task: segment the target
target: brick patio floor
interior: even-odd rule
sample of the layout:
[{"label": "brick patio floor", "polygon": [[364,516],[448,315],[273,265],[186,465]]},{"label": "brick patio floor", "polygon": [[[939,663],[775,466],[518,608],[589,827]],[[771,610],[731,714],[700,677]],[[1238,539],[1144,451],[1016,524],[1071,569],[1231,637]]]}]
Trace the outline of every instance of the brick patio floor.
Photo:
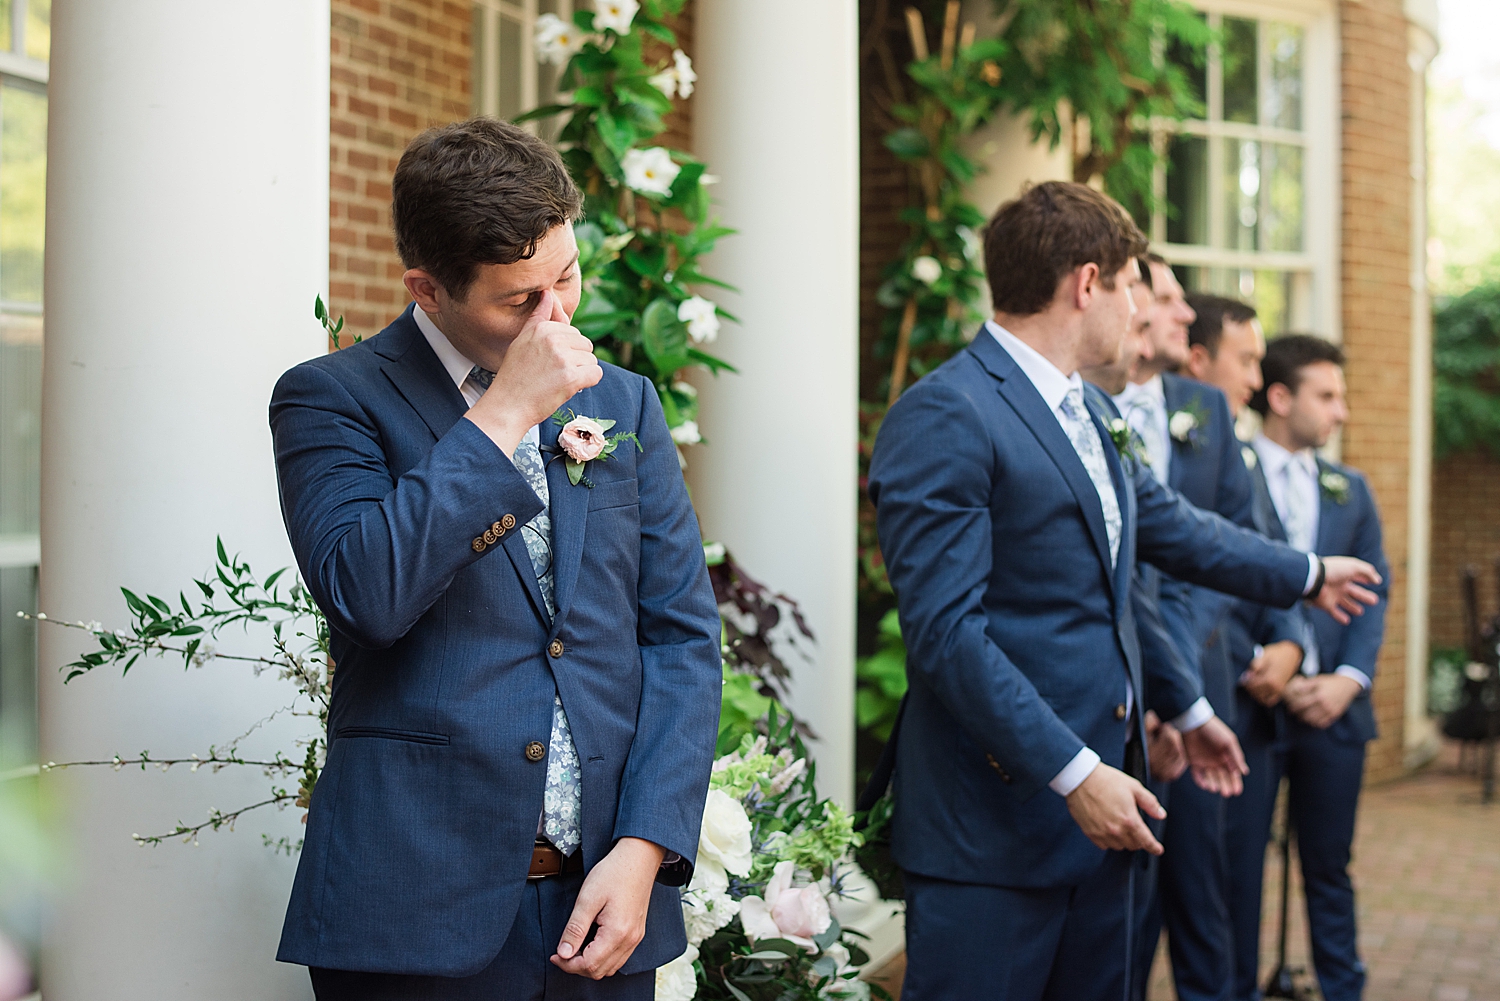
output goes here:
[{"label": "brick patio floor", "polygon": [[[1470,774],[1459,772],[1456,747],[1449,746],[1438,761],[1417,775],[1366,790],[1362,797],[1352,869],[1358,896],[1361,951],[1370,972],[1365,1001],[1500,1001],[1500,803],[1486,807],[1479,803],[1479,782]],[[1274,919],[1280,886],[1279,855],[1268,852],[1266,916],[1262,948],[1262,979],[1275,963]],[[1305,983],[1316,983],[1311,975],[1304,917],[1294,864],[1294,891],[1289,948],[1292,965],[1306,968]],[[1163,947],[1153,971],[1150,1001],[1176,1001]],[[905,957],[898,957],[875,978],[898,998]]]}]

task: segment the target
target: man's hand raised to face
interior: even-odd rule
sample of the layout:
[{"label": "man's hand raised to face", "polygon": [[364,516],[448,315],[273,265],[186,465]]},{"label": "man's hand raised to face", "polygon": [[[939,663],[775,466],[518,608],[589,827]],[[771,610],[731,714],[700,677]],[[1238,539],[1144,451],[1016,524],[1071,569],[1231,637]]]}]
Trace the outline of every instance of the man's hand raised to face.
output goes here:
[{"label": "man's hand raised to face", "polygon": [[1362,585],[1377,585],[1383,582],[1381,576],[1371,564],[1353,557],[1330,556],[1322,558],[1325,570],[1325,579],[1322,588],[1307,600],[1315,607],[1322,609],[1342,625],[1348,625],[1351,615],[1362,615],[1365,607],[1379,603],[1379,596]]},{"label": "man's hand raised to face", "polygon": [[1152,834],[1141,816],[1141,810],[1156,819],[1165,819],[1166,813],[1152,793],[1126,773],[1101,763],[1066,799],[1069,811],[1084,833],[1098,847],[1109,850],[1132,850],[1143,849],[1155,855],[1163,854],[1163,847]]},{"label": "man's hand raised to face", "polygon": [[549,289],[542,292],[537,305],[510,346],[488,390],[466,415],[498,445],[506,455],[511,455],[528,430],[547,419],[578,391],[598,384],[604,373],[593,353],[591,341],[572,326],[558,296]]}]

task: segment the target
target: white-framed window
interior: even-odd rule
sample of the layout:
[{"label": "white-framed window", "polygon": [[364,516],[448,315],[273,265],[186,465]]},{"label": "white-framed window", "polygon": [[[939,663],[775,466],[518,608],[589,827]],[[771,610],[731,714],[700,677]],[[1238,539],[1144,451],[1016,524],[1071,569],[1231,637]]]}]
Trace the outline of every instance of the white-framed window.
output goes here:
[{"label": "white-framed window", "polygon": [[1207,21],[1223,40],[1195,65],[1181,53],[1168,54],[1187,67],[1207,111],[1204,119],[1158,124],[1155,138],[1165,155],[1156,175],[1157,195],[1167,208],[1152,214],[1150,234],[1188,289],[1236,296],[1256,304],[1268,335],[1299,330],[1339,340],[1338,245],[1338,169],[1339,141],[1337,27],[1332,6],[1320,0],[1195,0]]},{"label": "white-framed window", "polygon": [[[571,0],[474,0],[473,98],[475,113],[508,120],[528,110],[554,101],[557,94],[557,81],[562,68],[538,61],[533,43],[536,19],[543,14],[552,14],[571,22],[574,4]],[[557,127],[552,121],[530,124],[544,136]]]},{"label": "white-framed window", "polygon": [[34,624],[16,617],[18,611],[35,612],[40,550],[40,433],[43,332],[42,278],[45,207],[48,61],[50,46],[50,0],[0,0],[0,775],[36,762],[36,644]]}]

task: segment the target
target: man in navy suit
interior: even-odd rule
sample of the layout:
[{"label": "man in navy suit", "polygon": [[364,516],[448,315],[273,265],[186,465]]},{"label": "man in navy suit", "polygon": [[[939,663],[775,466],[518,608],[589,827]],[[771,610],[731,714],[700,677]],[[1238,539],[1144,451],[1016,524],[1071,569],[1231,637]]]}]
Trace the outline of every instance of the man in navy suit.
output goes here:
[{"label": "man in navy suit", "polygon": [[909,693],[895,757],[893,851],[904,872],[907,904],[906,1001],[962,997],[1117,999],[1128,979],[1132,851],[1160,851],[1141,814],[1164,815],[1144,785],[1139,647],[1128,587],[1137,556],[1186,580],[1231,587],[1242,596],[1288,606],[1305,597],[1343,617],[1373,598],[1358,582],[1378,579],[1360,560],[1322,560],[1295,552],[1197,510],[1157,482],[1139,460],[1107,396],[1083,386],[1077,369],[1114,360],[1132,315],[1131,289],[1147,242],[1118,203],[1084,185],[1049,181],[1001,207],[985,229],[984,250],[995,315],[969,347],[906,391],[883,422],[872,459],[869,488],[908,646]]},{"label": "man in navy suit", "polygon": [[[555,151],[520,128],[479,118],[422,134],[404,152],[393,181],[393,221],[413,305],[376,337],[289,370],[277,385],[270,408],[284,517],[302,575],[329,622],[334,663],[327,764],[315,789],[278,959],[309,966],[318,999],[430,999],[651,998],[655,969],[686,949],[678,889],[691,873],[717,730],[720,628],[695,519],[657,396],[648,380],[597,361],[589,341],[568,323],[581,295],[573,225],[582,200]],[[566,462],[584,462],[584,478],[569,478]]]},{"label": "man in navy suit", "polygon": [[[1236,950],[1235,999],[1259,999],[1257,976],[1264,857],[1278,785],[1286,775],[1306,897],[1314,963],[1323,997],[1331,1001],[1354,1001],[1362,996],[1366,970],[1358,955],[1354,895],[1348,868],[1367,742],[1377,736],[1370,697],[1383,635],[1387,588],[1376,588],[1380,601],[1363,616],[1347,624],[1310,609],[1301,672],[1286,682],[1280,698],[1285,708],[1284,727],[1265,758],[1268,766],[1251,772],[1230,836],[1231,898]],[[1358,471],[1326,460],[1315,454],[1347,418],[1341,350],[1327,341],[1307,335],[1287,335],[1270,342],[1263,364],[1264,384],[1251,403],[1263,418],[1263,432],[1254,439],[1252,474],[1263,515],[1273,535],[1308,553],[1354,555],[1386,572],[1380,520],[1371,489]]]}]

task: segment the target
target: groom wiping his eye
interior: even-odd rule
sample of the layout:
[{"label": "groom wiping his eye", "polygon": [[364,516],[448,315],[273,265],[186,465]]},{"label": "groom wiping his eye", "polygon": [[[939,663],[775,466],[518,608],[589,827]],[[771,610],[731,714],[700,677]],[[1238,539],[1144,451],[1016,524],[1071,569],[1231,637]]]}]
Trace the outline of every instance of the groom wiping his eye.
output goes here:
[{"label": "groom wiping his eye", "polygon": [[1145,775],[1140,639],[1129,595],[1137,557],[1181,579],[1284,608],[1306,599],[1344,621],[1378,599],[1360,584],[1380,581],[1373,567],[1359,559],[1311,557],[1192,507],[1156,480],[1109,398],[1080,380],[1077,370],[1115,361],[1135,308],[1131,292],[1147,242],[1119,204],[1087,186],[1051,181],[999,208],[984,232],[985,262],[995,313],[967,349],[915,384],[893,405],[878,434],[869,477],[883,555],[896,594],[907,648],[908,697],[895,734],[893,852],[905,875],[907,956],[903,1001],[988,997],[1019,1001],[1118,1001],[1129,978],[1133,850],[1162,851],[1141,815],[1166,815],[1141,782]]},{"label": "groom wiping his eye", "polygon": [[690,879],[718,728],[720,626],[695,518],[655,389],[648,380],[596,360],[590,341],[569,324],[582,294],[573,225],[582,199],[555,150],[520,128],[484,118],[423,132],[404,152],[393,179],[393,220],[412,305],[378,336],[289,370],[277,384],[270,410],[284,517],[302,575],[329,622],[334,663],[328,758],[313,798],[278,959],[309,966],[318,999],[650,999],[655,969],[686,950],[678,889]]}]

